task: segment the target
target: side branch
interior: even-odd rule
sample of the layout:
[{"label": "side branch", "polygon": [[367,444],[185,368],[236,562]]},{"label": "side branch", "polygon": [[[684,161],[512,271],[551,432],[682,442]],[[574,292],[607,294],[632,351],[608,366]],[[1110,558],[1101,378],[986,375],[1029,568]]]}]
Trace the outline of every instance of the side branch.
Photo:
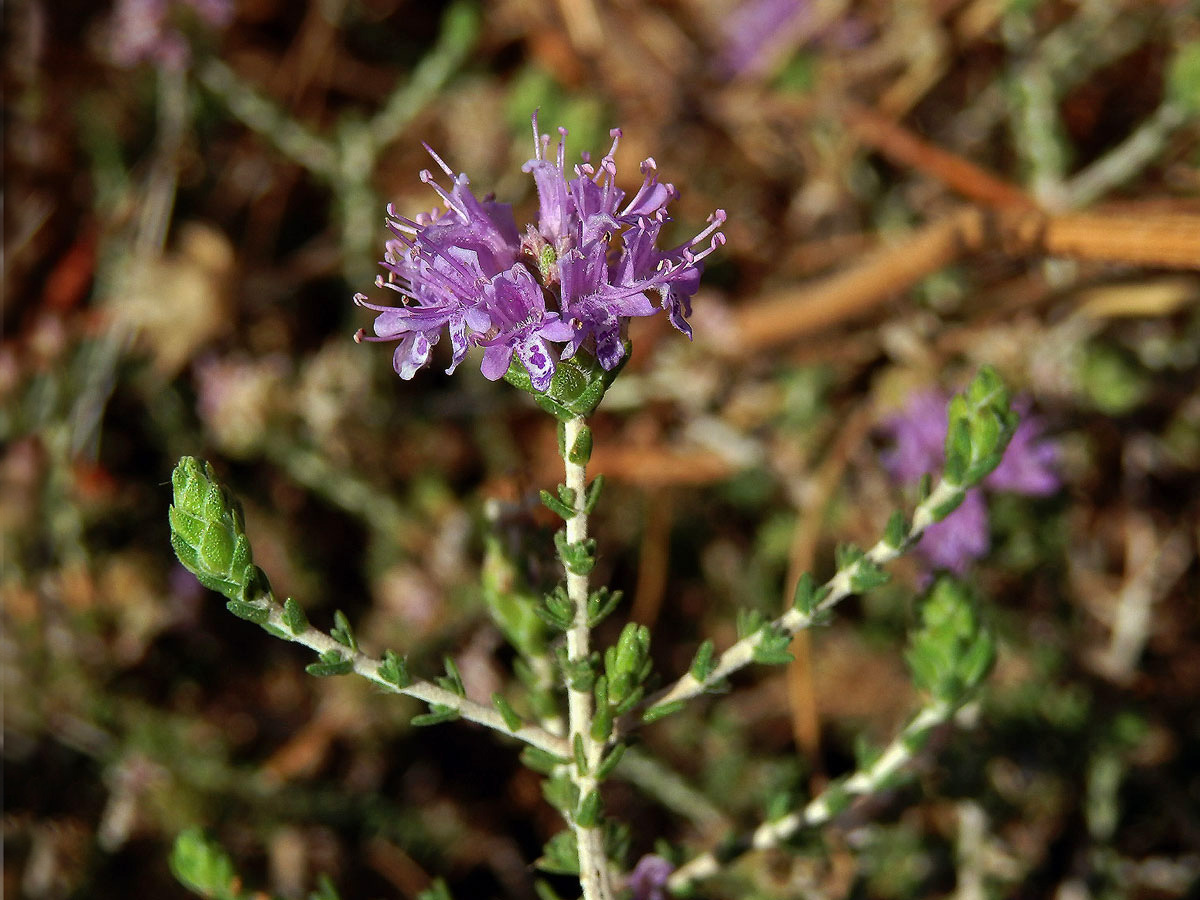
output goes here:
[{"label": "side branch", "polygon": [[[964,486],[951,484],[943,478],[925,500],[916,507],[911,525],[898,547],[882,539],[852,565],[838,571],[819,591],[825,596],[807,612],[794,607],[772,622],[770,628],[760,629],[738,641],[722,653],[715,666],[705,678],[699,679],[689,672],[647,700],[647,710],[664,707],[694,698],[712,688],[730,675],[754,661],[756,650],[770,631],[784,632],[790,636],[813,625],[842,600],[856,592],[854,585],[860,572],[871,566],[881,566],[900,556],[916,543],[935,520],[934,512],[944,507],[965,491]],[[627,731],[633,725],[630,721],[622,723]]]},{"label": "side branch", "polygon": [[697,882],[715,875],[723,866],[752,849],[763,850],[778,847],[804,829],[824,825],[844,810],[856,798],[875,793],[884,788],[901,769],[911,763],[931,730],[945,722],[953,713],[954,705],[936,702],[921,710],[870,766],[858,771],[846,780],[833,783],[800,810],[759,826],[749,837],[733,842],[731,850],[723,852],[710,850],[695,858],[675,871],[668,880],[668,889],[673,893],[684,892]]},{"label": "side branch", "polygon": [[333,651],[352,663],[354,672],[390,692],[406,695],[427,703],[451,708],[462,718],[512,737],[555,756],[567,758],[572,754],[569,745],[563,738],[557,737],[535,725],[524,725],[511,730],[496,710],[465,698],[432,682],[415,678],[407,687],[400,687],[383,677],[380,671],[381,661],[346,646],[320,630],[310,627],[294,635],[284,618],[281,607],[276,602],[270,602],[268,619],[264,626],[285,639],[301,644],[321,655]]}]

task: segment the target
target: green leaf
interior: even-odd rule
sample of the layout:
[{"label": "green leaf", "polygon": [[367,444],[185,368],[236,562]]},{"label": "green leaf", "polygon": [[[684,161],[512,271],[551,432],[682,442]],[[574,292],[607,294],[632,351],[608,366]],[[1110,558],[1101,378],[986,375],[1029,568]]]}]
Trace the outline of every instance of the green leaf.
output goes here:
[{"label": "green leaf", "polygon": [[863,593],[887,583],[891,576],[868,557],[864,556],[850,572],[850,589],[856,593]]},{"label": "green leaf", "polygon": [[601,761],[596,773],[596,777],[598,781],[602,781],[608,778],[618,765],[626,750],[626,745],[622,743],[616,743],[608,756]]},{"label": "green leaf", "polygon": [[282,616],[285,624],[293,635],[297,636],[306,631],[311,626],[301,606],[293,598],[288,597],[284,603]]},{"label": "green leaf", "polygon": [[335,640],[354,651],[358,651],[358,645],[351,626],[343,611],[337,610],[334,614],[335,627],[330,631],[330,636]]},{"label": "green leaf", "polygon": [[306,666],[306,671],[311,675],[319,677],[326,677],[346,675],[353,671],[353,660],[344,657],[339,651],[331,649],[320,654],[320,661]]},{"label": "green leaf", "polygon": [[706,639],[698,648],[688,671],[697,682],[704,683],[716,669],[717,661],[714,657],[715,652],[713,640]]},{"label": "green leaf", "polygon": [[543,489],[539,492],[539,496],[544,506],[564,520],[568,520],[574,517],[575,511],[555,496],[548,491]]},{"label": "green leaf", "polygon": [[576,465],[586,465],[590,458],[593,446],[593,439],[591,429],[584,425],[577,435],[568,455],[569,462]]},{"label": "green leaf", "polygon": [[382,660],[378,670],[379,676],[385,681],[401,689],[409,687],[413,680],[408,670],[406,658],[389,649],[384,651]]},{"label": "green leaf", "polygon": [[908,524],[904,515],[901,511],[897,510],[890,516],[884,532],[884,543],[889,547],[895,550],[901,549],[906,541],[908,530]]},{"label": "green leaf", "polygon": [[826,585],[817,588],[810,573],[804,572],[798,581],[793,595],[793,608],[807,616],[811,616],[821,603],[830,594],[830,588]]},{"label": "green leaf", "polygon": [[651,707],[644,712],[642,716],[642,721],[648,724],[676,713],[682,710],[685,705],[685,701],[679,700],[668,703],[660,704]]},{"label": "green leaf", "polygon": [[505,722],[506,727],[512,732],[516,732],[524,724],[522,720],[505,698],[496,691],[491,698],[493,705],[497,710]]},{"label": "green leaf", "polygon": [[447,655],[443,658],[446,674],[435,679],[436,683],[444,689],[464,698],[467,694],[459,670],[451,657]]},{"label": "green leaf", "polygon": [[768,623],[761,628],[759,639],[753,649],[753,658],[756,663],[768,665],[783,665],[791,663],[794,658],[789,649],[793,637],[784,630]]},{"label": "green leaf", "polygon": [[551,775],[558,767],[568,764],[567,759],[531,746],[526,746],[520,754],[520,760],[527,768],[544,775]]},{"label": "green leaf", "polygon": [[178,882],[196,894],[216,900],[239,900],[241,892],[235,889],[236,877],[231,860],[220,845],[206,837],[200,829],[192,827],[185,830],[176,837],[169,859],[170,870]]},{"label": "green leaf", "polygon": [[263,606],[238,600],[229,600],[226,605],[227,609],[236,616],[259,625],[264,625],[268,622],[270,615],[270,610]]},{"label": "green leaf", "polygon": [[593,789],[584,797],[575,814],[575,821],[578,826],[585,828],[595,827],[599,822],[602,812],[602,800],[598,789]]},{"label": "green leaf", "polygon": [[575,733],[573,737],[572,744],[573,754],[577,772],[581,776],[588,774],[588,768],[583,736],[579,733]]},{"label": "green leaf", "polygon": [[409,723],[416,727],[428,727],[453,721],[459,718],[460,714],[456,709],[440,704],[430,704],[431,713],[414,716]]},{"label": "green leaf", "polygon": [[610,592],[607,587],[602,587],[589,595],[588,604],[588,627],[594,627],[598,625],[612,613],[623,598],[623,592],[618,590]]},{"label": "green leaf", "polygon": [[556,773],[541,783],[543,795],[547,802],[567,815],[572,814],[578,805],[580,796],[579,789],[571,778],[563,773]]},{"label": "green leaf", "polygon": [[605,476],[602,474],[597,474],[588,487],[584,507],[585,512],[589,514],[593,513],[597,505],[605,483]]},{"label": "green leaf", "polygon": [[534,864],[541,870],[552,873],[568,875],[579,875],[578,848],[573,830],[566,830],[555,835],[543,848],[543,856]]}]

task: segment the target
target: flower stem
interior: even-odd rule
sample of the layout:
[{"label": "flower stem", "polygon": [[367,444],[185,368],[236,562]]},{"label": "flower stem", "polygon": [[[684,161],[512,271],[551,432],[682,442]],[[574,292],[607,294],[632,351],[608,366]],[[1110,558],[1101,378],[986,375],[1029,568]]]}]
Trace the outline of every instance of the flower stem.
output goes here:
[{"label": "flower stem", "polygon": [[[581,740],[587,769],[581,772],[575,765],[569,768],[581,800],[596,790],[598,782],[595,774],[600,764],[603,745],[591,736],[593,712],[593,697],[590,689],[580,690],[568,684],[568,719],[571,743]],[[609,874],[602,830],[598,823],[580,824],[572,815],[571,825],[577,840],[581,884],[584,900],[610,900],[614,896]],[[574,513],[566,522],[567,544],[579,544],[587,540],[586,481],[586,463],[572,461],[572,451],[585,426],[583,417],[573,417],[565,423],[565,439],[562,445],[566,487],[573,493],[572,509]],[[564,562],[567,592],[574,609],[574,620],[566,635],[568,660],[573,663],[586,660],[590,653],[590,628],[588,618],[588,576],[574,571]]]}]

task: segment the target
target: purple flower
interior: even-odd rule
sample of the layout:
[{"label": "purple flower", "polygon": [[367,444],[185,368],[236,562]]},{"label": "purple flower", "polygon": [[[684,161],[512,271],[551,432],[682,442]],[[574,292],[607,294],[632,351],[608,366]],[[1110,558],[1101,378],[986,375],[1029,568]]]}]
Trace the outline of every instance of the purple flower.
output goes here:
[{"label": "purple flower", "polygon": [[808,26],[812,13],[810,0],[743,0],[730,15],[719,60],[724,73],[729,76],[760,74],[767,70],[783,52],[794,43],[798,34]]},{"label": "purple flower", "polygon": [[667,881],[674,869],[672,864],[660,856],[649,854],[643,856],[637,863],[627,879],[626,886],[632,893],[632,900],[664,900]]},{"label": "purple flower", "polygon": [[704,258],[724,243],[722,209],[710,216],[709,226],[689,241],[666,251],[657,249],[658,234],[669,217],[666,207],[678,195],[673,186],[659,181],[653,158],[642,162],[643,183],[631,199],[616,184],[615,155],[621,132],[613,129],[611,149],[595,167],[587,156],[568,173],[566,161],[566,129],[561,129],[554,159],[549,158],[550,136],[539,134],[536,113],[533,122],[535,156],[522,169],[533,176],[539,200],[538,222],[520,240],[510,206],[476,198],[465,175],[456,175],[429,147],[425,148],[453,182],[449,191],[436,183],[428,170],[420,175],[442,198],[444,209],[409,220],[388,207],[391,235],[382,265],[390,274],[376,283],[401,295],[399,306],[377,306],[358,293],[355,301],[377,312],[373,336],[356,339],[397,341],[394,369],[406,380],[427,363],[443,329],[451,336],[453,372],[472,346],[484,347],[482,373],[492,381],[504,377],[515,356],[529,373],[535,390],[546,391],[558,361],[587,348],[607,371],[618,366],[625,352],[623,337],[630,317],[652,315],[665,308],[673,325],[690,337],[690,300],[698,288]]},{"label": "purple flower", "polygon": [[109,52],[114,62],[123,67],[131,67],[146,62],[167,68],[177,69],[185,67],[191,58],[188,42],[179,27],[180,21],[190,17],[211,28],[225,28],[232,20],[235,11],[232,0],[117,0],[109,27],[110,39]]},{"label": "purple flower", "polygon": [[[914,484],[925,474],[940,469],[943,463],[949,398],[939,391],[922,391],[911,395],[903,412],[887,421],[883,427],[893,440],[892,448],[881,455],[881,461],[892,476],[902,483]],[[1014,404],[1022,419],[1000,464],[981,484],[989,490],[1009,491],[1034,496],[1046,496],[1059,490],[1061,482],[1055,470],[1058,459],[1058,446],[1042,437],[1043,423],[1030,413],[1030,402],[1021,399]],[[928,527],[917,550],[933,566],[962,574],[971,562],[984,556],[989,548],[988,525],[985,502],[980,491],[969,491],[961,506],[940,522]]]}]

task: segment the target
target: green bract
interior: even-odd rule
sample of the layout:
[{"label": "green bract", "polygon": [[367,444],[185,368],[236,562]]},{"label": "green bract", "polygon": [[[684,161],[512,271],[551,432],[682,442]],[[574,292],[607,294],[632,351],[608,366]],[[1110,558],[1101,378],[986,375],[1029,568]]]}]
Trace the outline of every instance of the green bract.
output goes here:
[{"label": "green bract", "polygon": [[583,349],[570,359],[563,359],[557,365],[549,387],[544,393],[536,390],[526,369],[515,355],[504,378],[512,385],[533,395],[538,405],[562,421],[590,415],[595,409],[629,357],[631,346],[626,339],[620,363],[607,372],[595,357]]}]

